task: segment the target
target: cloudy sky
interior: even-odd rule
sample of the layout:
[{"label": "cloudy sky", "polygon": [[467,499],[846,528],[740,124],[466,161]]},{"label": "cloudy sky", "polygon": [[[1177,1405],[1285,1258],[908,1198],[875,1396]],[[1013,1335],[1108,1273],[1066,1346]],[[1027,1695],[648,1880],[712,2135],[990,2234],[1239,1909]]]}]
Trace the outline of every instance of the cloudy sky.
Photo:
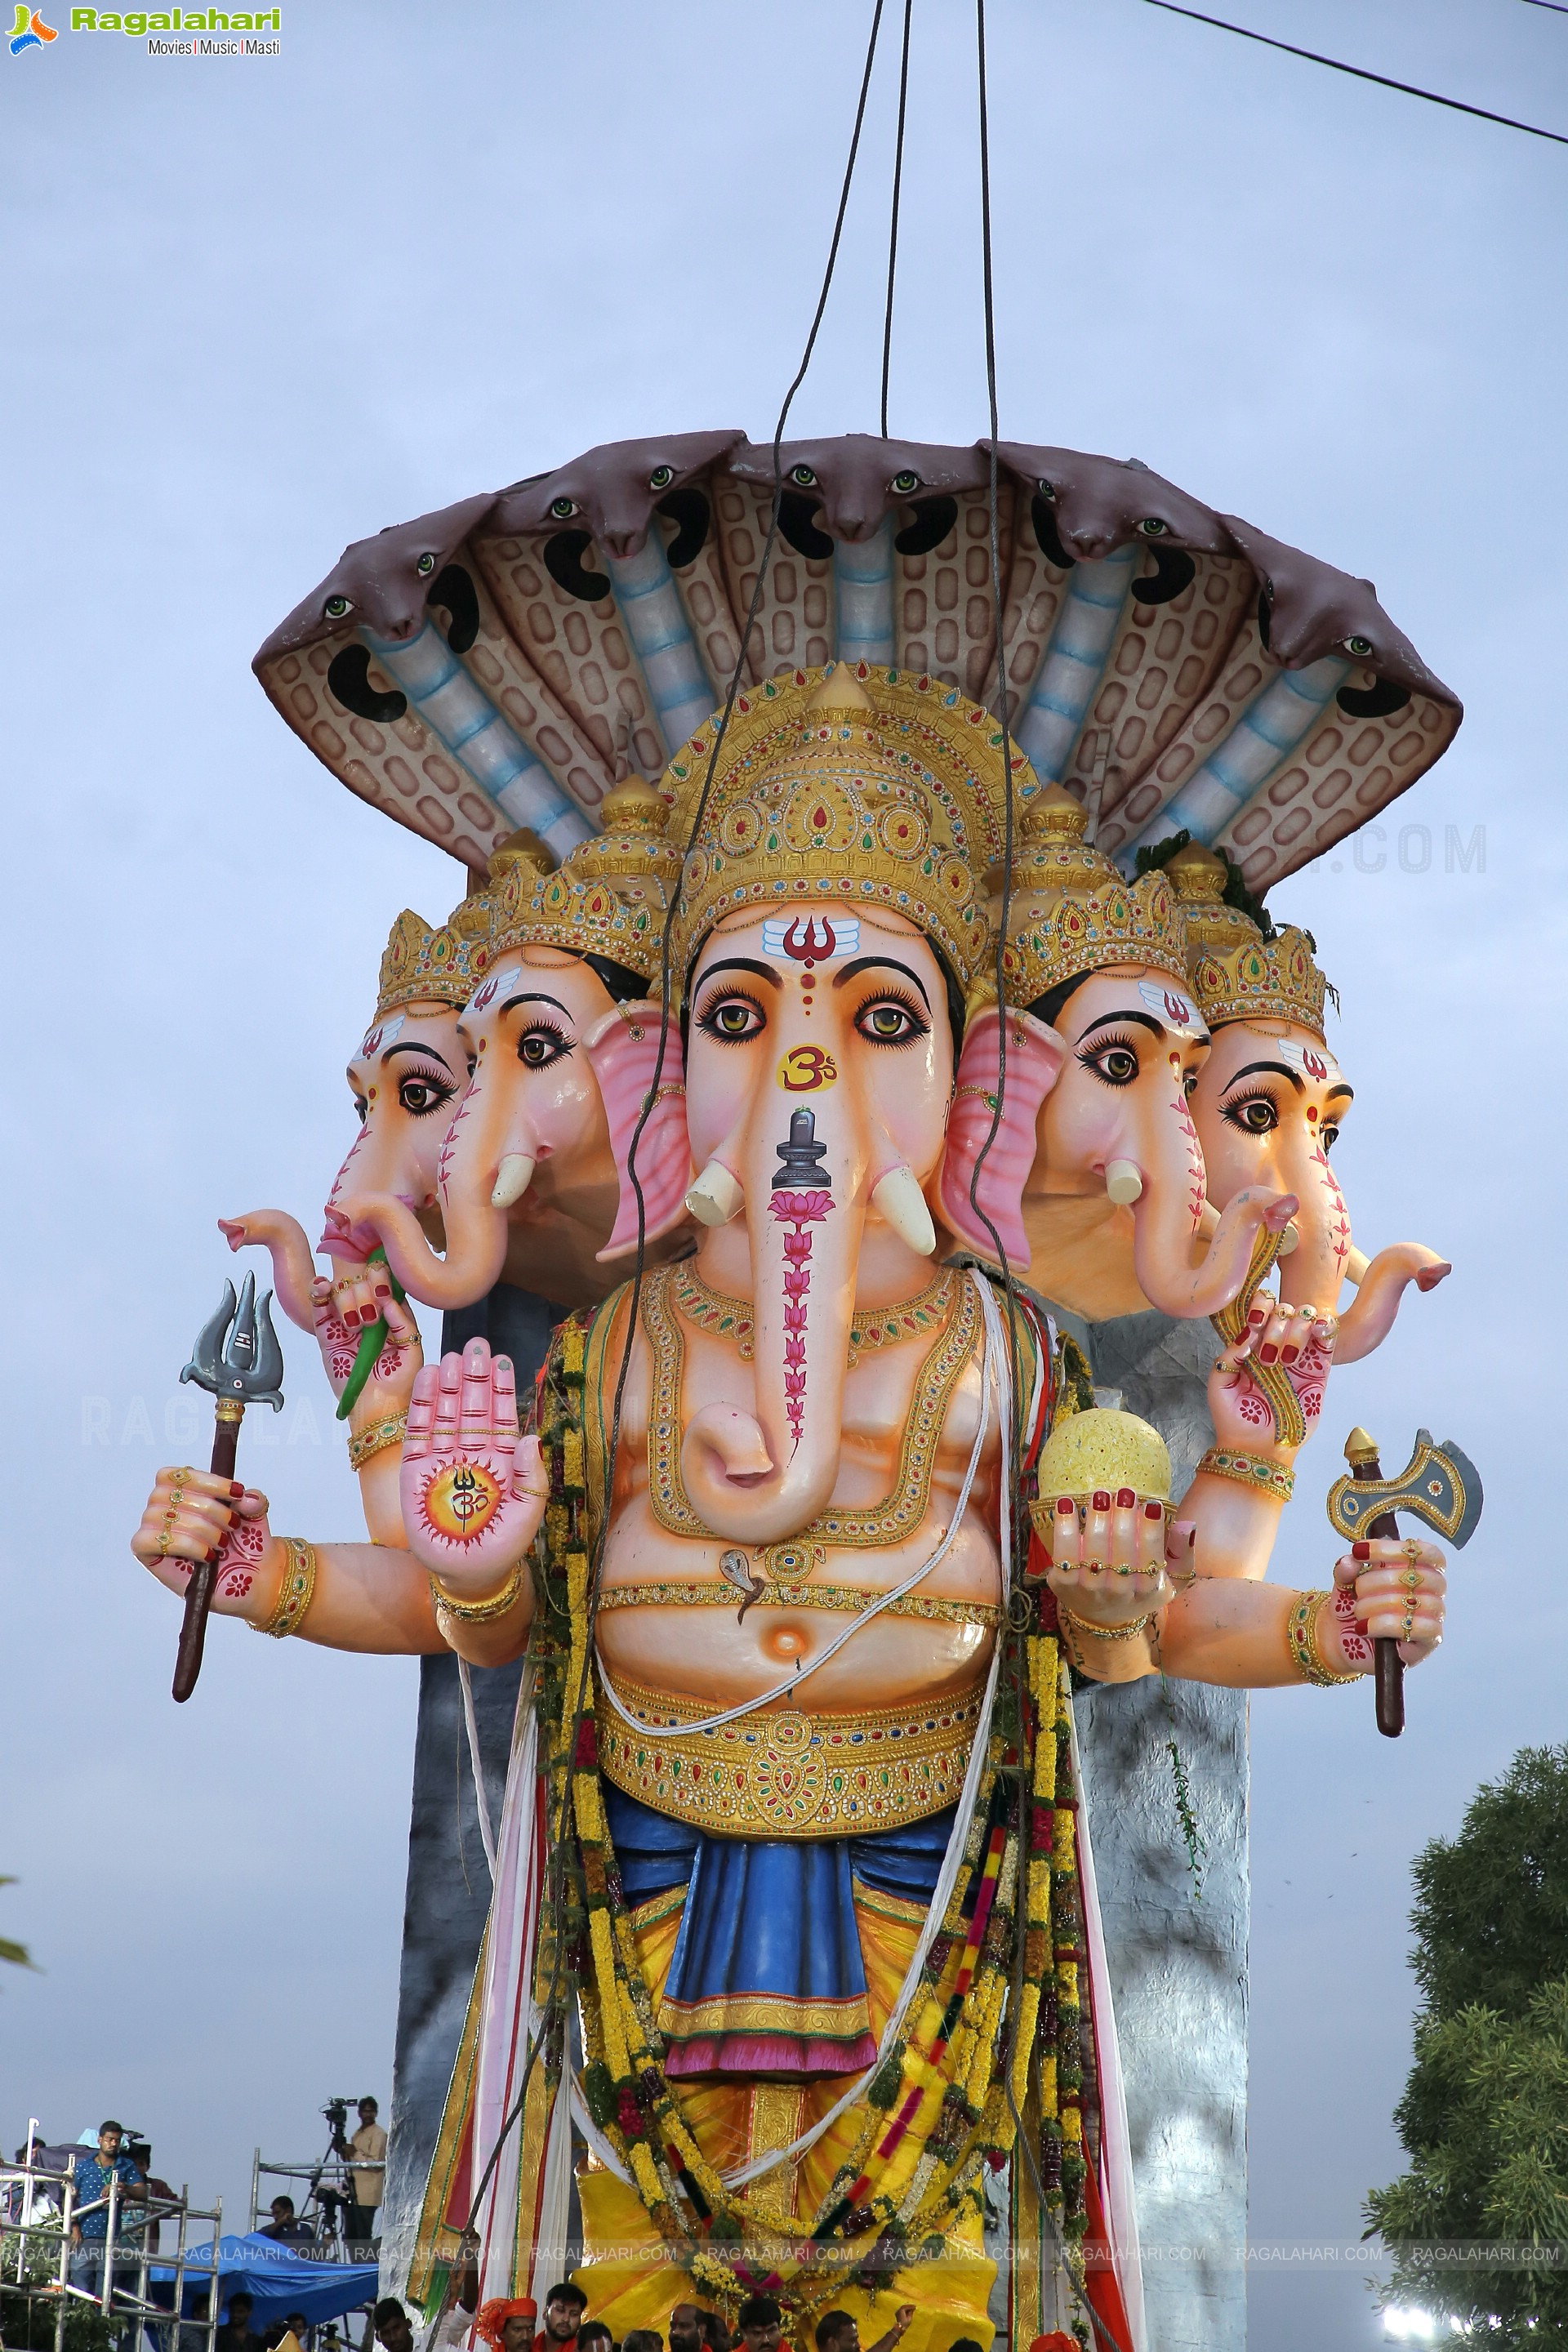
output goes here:
[{"label": "cloudy sky", "polygon": [[[276,60],[157,62],[132,39],[76,34],[0,64],[6,563],[5,918],[16,1085],[5,1153],[3,1829],[0,1933],[25,1936],[41,1969],[0,1990],[0,2140],[74,2134],[111,2109],[151,2132],[162,2172],[238,2205],[252,2151],[310,2155],[327,2095],[389,2086],[416,1670],[216,1631],[195,1702],[168,1703],[176,1612],[125,1549],[155,1466],[204,1443],[177,1371],[229,1265],[213,1220],[266,1202],[315,1213],[350,1128],[343,1078],[389,919],[406,902],[437,916],[462,891],[457,867],[345,795],[279,723],[248,673],[253,648],[352,539],[620,436],[719,425],[768,433],[814,303],[868,22],[862,0],[565,5],[290,0]],[[1457,1570],[1450,1643],[1412,1685],[1405,1739],[1379,1741],[1365,1692],[1267,1695],[1254,1705],[1254,2227],[1265,2237],[1355,2239],[1362,2195],[1400,2165],[1389,2118],[1408,2062],[1407,1862],[1524,1743],[1563,1738],[1562,1368],[1549,1275],[1561,1215],[1563,919],[1563,230],[1568,152],[1331,74],[1126,0],[991,0],[1002,431],[1145,461],[1206,500],[1375,581],[1387,608],[1469,708],[1457,747],[1370,841],[1279,891],[1277,912],[1312,924],[1345,1007],[1334,1041],[1359,1096],[1338,1160],[1362,1244],[1420,1237],[1457,1265],[1372,1361],[1339,1375],[1278,1555],[1283,1575],[1324,1583],[1334,1549],[1320,1508],[1345,1428],[1363,1419],[1398,1457],[1418,1421],[1467,1444],[1488,1481],[1487,1526]],[[955,0],[918,0],[892,423],[910,436],[967,442],[984,430],[971,14]],[[1509,0],[1245,0],[1247,23],[1386,73],[1568,131],[1568,16]],[[795,421],[808,433],[874,428],[893,83],[879,84],[837,290]],[[349,1537],[358,1522],[324,1384],[296,1336],[282,1426],[243,1434],[280,1529]],[[1272,2352],[1378,2341],[1365,2290],[1340,2276],[1258,2284],[1251,2336]]]}]

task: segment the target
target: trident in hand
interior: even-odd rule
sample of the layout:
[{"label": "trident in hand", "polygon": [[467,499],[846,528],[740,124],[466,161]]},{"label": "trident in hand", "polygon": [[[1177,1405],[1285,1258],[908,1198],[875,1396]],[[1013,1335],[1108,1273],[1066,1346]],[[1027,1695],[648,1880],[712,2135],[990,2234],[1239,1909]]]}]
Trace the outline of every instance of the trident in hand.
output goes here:
[{"label": "trident in hand", "polygon": [[[1346,1540],[1398,1538],[1397,1509],[1410,1511],[1461,1549],[1468,1543],[1480,1518],[1483,1502],[1481,1481],[1468,1456],[1451,1439],[1436,1444],[1427,1430],[1418,1429],[1411,1462],[1397,1478],[1384,1478],[1375,1441],[1359,1427],[1352,1431],[1343,1449],[1351,1470],[1330,1489],[1326,1506],[1332,1527]],[[1374,1643],[1376,1727],[1386,1737],[1400,1737],[1405,1724],[1403,1666],[1395,1639],[1379,1636]]]},{"label": "trident in hand", "polygon": [[[190,1360],[180,1374],[181,1382],[193,1381],[216,1396],[216,1424],[210,1467],[213,1475],[233,1481],[239,1428],[247,1404],[269,1404],[275,1412],[282,1410],[283,1355],[270,1318],[270,1291],[257,1307],[254,1274],[246,1274],[237,1300],[232,1284],[226,1281],[219,1307],[201,1330]],[[197,1561],[187,1587],[173,1687],[174,1700],[183,1704],[194,1692],[201,1667],[206,1623],[217,1572],[217,1562]]]}]

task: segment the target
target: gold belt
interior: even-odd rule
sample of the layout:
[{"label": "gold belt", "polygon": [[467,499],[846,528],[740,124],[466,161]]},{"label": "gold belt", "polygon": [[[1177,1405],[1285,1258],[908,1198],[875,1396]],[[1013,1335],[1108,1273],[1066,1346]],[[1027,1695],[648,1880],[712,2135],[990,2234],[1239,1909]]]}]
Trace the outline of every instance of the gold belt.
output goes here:
[{"label": "gold belt", "polygon": [[982,1710],[983,1684],[948,1700],[853,1715],[817,1715],[793,1708],[752,1713],[711,1732],[689,1733],[681,1727],[711,1715],[712,1706],[656,1693],[616,1674],[613,1688],[637,1725],[626,1722],[606,1700],[597,1709],[598,1758],[603,1773],[615,1786],[667,1816],[721,1836],[811,1839],[871,1834],[900,1828],[944,1810],[959,1797]]},{"label": "gold belt", "polygon": [[[597,1598],[598,1613],[637,1606],[741,1607],[746,1597],[731,1584],[684,1580],[660,1580],[609,1587]],[[856,1616],[884,1596],[877,1591],[855,1585],[766,1586],[751,1605],[821,1609]],[[995,1604],[912,1592],[890,1602],[881,1614],[945,1623],[974,1624],[993,1631],[1002,1623],[1003,1611]]]}]

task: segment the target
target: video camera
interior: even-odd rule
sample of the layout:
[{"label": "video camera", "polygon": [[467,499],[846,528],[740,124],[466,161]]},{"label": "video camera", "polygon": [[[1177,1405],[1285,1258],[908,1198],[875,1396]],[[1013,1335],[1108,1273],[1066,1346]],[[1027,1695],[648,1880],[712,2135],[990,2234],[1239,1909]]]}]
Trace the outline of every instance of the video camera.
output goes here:
[{"label": "video camera", "polygon": [[321,2111],[334,2135],[341,2135],[344,2132],[351,2106],[357,2107],[360,2102],[357,2098],[331,2096]]}]

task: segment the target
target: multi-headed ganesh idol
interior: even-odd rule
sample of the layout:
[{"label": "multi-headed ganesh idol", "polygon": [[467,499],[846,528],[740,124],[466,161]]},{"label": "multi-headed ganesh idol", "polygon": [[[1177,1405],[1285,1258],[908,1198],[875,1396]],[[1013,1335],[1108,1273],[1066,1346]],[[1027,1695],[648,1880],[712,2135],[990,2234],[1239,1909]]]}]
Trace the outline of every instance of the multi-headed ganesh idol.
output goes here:
[{"label": "multi-headed ganesh idol", "polygon": [[[383,1572],[427,1585],[445,1639],[479,1664],[534,1651],[533,1715],[514,1764],[489,1941],[426,2210],[437,2236],[500,2143],[484,2209],[484,2291],[526,2289],[532,2245],[563,2225],[574,2117],[593,2153],[579,2180],[593,2308],[616,2328],[659,2320],[693,2290],[730,2309],[768,2280],[801,2327],[832,2305],[867,2316],[879,2294],[919,2305],[911,2345],[982,2325],[994,2271],[982,2248],[983,2182],[1010,2158],[1016,2243],[1040,2247],[1049,2210],[1069,2246],[1105,2225],[1106,2181],[1128,2158],[1085,2057],[1104,1960],[1076,1836],[1068,1663],[1104,1681],[1151,1668],[1240,1685],[1344,1679],[1371,1664],[1367,1626],[1423,1656],[1441,1631],[1438,1555],[1380,1546],[1335,1571],[1344,1601],[1260,1583],[1289,1480],[1289,1446],[1259,1443],[1249,1348],[1285,1330],[1264,1307],[1210,1382],[1218,1457],[1172,1518],[1152,1431],[1118,1445],[1041,1304],[951,1249],[1006,1240],[1041,1150],[1135,1173],[1147,1287],[1202,1314],[1239,1289],[1260,1237],[1283,1229],[1295,1196],[1244,1186],[1205,1250],[1203,1165],[1187,1104],[1210,1043],[1187,981],[1182,908],[1163,875],[1129,885],[1089,851],[1033,877],[1000,1007],[984,890],[1004,848],[1005,788],[1000,732],[986,712],[941,685],[840,668],[765,684],[740,700],[717,753],[705,730],[671,763],[669,837],[684,843],[703,802],[672,932],[671,1014],[628,1003],[602,1026],[637,1085],[605,1090],[624,1177],[620,1236],[690,1207],[699,1246],[562,1325],[541,1388],[537,1438],[518,1439],[510,1370],[478,1344],[418,1376],[401,1474],[408,1546]],[[363,1647],[350,1547],[317,1547],[289,1631]],[[272,1543],[243,1613],[273,1623],[290,1563]],[[1086,2282],[1120,2341],[1128,2339],[1115,2265]],[[1054,2321],[1015,2284],[1015,2335]],[[1015,754],[1019,808],[1038,788]]]}]

